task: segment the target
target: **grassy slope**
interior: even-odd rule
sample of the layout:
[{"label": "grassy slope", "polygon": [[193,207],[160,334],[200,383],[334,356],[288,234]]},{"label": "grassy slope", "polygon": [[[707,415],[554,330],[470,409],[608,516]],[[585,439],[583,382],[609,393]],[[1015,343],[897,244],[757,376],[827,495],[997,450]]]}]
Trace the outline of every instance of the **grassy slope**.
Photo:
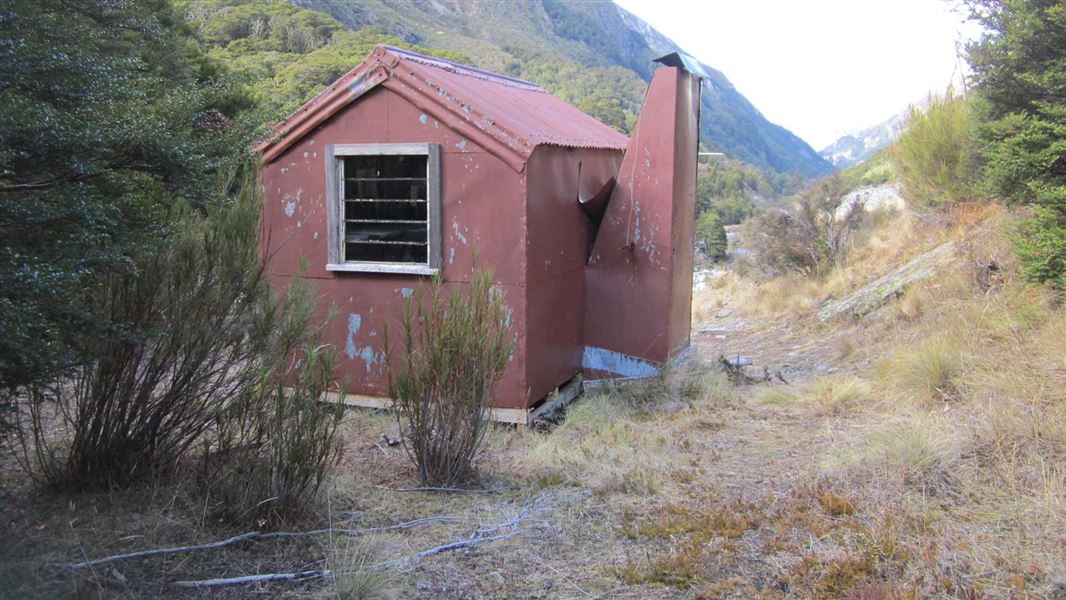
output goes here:
[{"label": "grassy slope", "polygon": [[[480,466],[491,494],[442,495],[390,491],[411,486],[415,476],[401,449],[373,443],[384,433],[396,437],[395,424],[386,413],[352,412],[345,423],[345,458],[319,509],[282,527],[308,529],[329,524],[358,529],[437,515],[461,518],[362,538],[326,536],[247,543],[221,551],[132,561],[82,574],[48,565],[100,554],[226,538],[246,529],[217,520],[218,502],[197,492],[194,472],[173,482],[127,493],[38,497],[15,485],[2,506],[5,548],[0,555],[0,573],[13,597],[52,597],[77,589],[85,597],[153,596],[201,597],[168,585],[171,580],[330,566],[346,572],[338,583],[395,597],[444,598],[541,597],[786,598],[1051,597],[1062,592],[1066,446],[1066,316],[1051,294],[1019,282],[1002,234],[1008,215],[995,205],[967,205],[940,220],[903,215],[883,220],[850,263],[820,282],[781,278],[757,284],[728,275],[696,297],[694,337],[699,359],[666,377],[590,394],[575,404],[562,424],[549,434],[494,429]],[[872,318],[821,324],[814,315],[821,299],[842,295],[950,238],[961,248],[955,262],[933,279],[916,285]],[[519,535],[474,549],[396,563],[384,572],[367,566],[468,537],[477,527],[507,523],[527,504],[531,507]],[[754,372],[788,366],[788,382],[735,387],[712,365],[719,354],[752,356]],[[263,592],[283,597],[329,597],[331,582],[265,584]],[[241,597],[246,588],[221,592],[221,597]]]}]

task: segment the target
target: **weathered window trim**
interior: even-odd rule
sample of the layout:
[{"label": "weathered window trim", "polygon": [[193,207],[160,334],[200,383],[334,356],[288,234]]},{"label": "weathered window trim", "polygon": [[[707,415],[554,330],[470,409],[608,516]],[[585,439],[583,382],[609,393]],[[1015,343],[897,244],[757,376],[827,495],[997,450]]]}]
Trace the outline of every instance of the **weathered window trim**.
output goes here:
[{"label": "weathered window trim", "polygon": [[[337,272],[385,273],[415,275],[434,275],[439,271],[441,263],[441,226],[440,145],[432,143],[403,143],[399,144],[336,144],[327,146],[325,155],[327,212],[327,270]],[[344,261],[344,248],[345,222],[343,217],[344,197],[342,184],[343,178],[343,158],[347,156],[372,155],[420,155],[427,155],[427,229],[428,239],[426,263],[402,263],[355,261]]]}]

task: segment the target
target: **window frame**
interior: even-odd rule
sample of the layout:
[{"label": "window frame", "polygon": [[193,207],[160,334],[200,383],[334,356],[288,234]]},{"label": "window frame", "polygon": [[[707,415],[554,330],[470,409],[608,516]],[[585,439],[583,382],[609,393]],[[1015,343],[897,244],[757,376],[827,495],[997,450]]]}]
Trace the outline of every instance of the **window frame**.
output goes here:
[{"label": "window frame", "polygon": [[[327,214],[327,235],[328,253],[326,270],[336,272],[356,272],[422,275],[436,275],[441,267],[441,233],[440,145],[435,143],[383,143],[379,144],[333,144],[327,146],[325,155]],[[345,235],[343,169],[344,157],[365,155],[425,155],[427,159],[427,263],[415,263],[355,261],[344,261],[344,239]]]}]

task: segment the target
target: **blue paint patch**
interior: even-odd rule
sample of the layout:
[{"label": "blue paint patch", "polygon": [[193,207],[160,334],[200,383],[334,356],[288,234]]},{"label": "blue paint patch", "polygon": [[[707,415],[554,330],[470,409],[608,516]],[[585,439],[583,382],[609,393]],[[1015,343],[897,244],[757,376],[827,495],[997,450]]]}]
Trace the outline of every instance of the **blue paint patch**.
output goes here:
[{"label": "blue paint patch", "polygon": [[285,213],[288,217],[292,217],[294,215],[296,204],[295,202],[286,202],[284,209]]},{"label": "blue paint patch", "polygon": [[361,316],[358,314],[349,314],[348,319],[348,329],[345,352],[349,359],[354,359],[357,353],[354,337],[358,332],[361,326]]},{"label": "blue paint patch", "polygon": [[419,122],[422,124],[426,124],[428,121],[428,115],[424,113],[419,116]]},{"label": "blue paint patch", "polygon": [[400,288],[397,290],[403,298],[411,298],[413,294],[414,290],[411,288]]},{"label": "blue paint patch", "polygon": [[456,144],[457,149],[461,150],[459,151],[464,151],[466,147],[467,143],[466,140],[463,140]]},{"label": "blue paint patch", "polygon": [[582,368],[607,372],[624,377],[650,377],[658,374],[660,370],[654,365],[644,360],[631,356],[597,347],[586,346],[583,353]]},{"label": "blue paint patch", "polygon": [[366,373],[370,374],[373,366],[377,359],[377,358],[372,347],[368,346],[361,348],[359,354],[360,358],[364,361]]},{"label": "blue paint patch", "polygon": [[468,243],[468,239],[461,233],[459,225],[457,221],[453,221],[453,230],[454,234],[462,244],[466,245]]}]

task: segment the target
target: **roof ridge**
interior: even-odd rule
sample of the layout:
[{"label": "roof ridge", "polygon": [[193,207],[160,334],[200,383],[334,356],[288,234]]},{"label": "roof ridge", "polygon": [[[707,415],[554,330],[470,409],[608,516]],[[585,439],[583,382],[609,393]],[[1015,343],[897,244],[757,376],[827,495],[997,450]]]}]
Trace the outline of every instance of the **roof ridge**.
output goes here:
[{"label": "roof ridge", "polygon": [[484,80],[538,92],[548,93],[544,88],[532,82],[486,70],[456,63],[445,59],[426,55],[393,46],[381,45],[390,53],[395,55],[404,60],[408,60],[429,66],[443,69],[460,75],[469,76]]}]

